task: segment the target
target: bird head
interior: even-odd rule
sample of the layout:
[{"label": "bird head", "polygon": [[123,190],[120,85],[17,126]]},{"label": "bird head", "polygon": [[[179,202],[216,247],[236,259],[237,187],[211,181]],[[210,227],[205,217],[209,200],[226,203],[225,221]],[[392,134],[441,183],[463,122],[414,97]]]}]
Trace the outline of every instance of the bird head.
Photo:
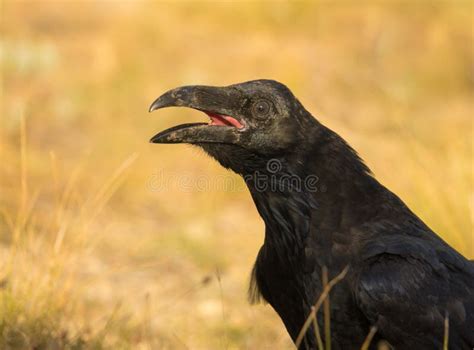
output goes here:
[{"label": "bird head", "polygon": [[284,153],[300,142],[307,133],[306,127],[309,120],[316,121],[304,109],[288,88],[281,83],[271,80],[256,80],[223,87],[203,86],[186,86],[173,89],[163,94],[152,103],[150,111],[173,106],[192,108],[206,113],[211,120],[207,123],[190,123],[178,125],[165,130],[152,137],[150,143],[183,143],[196,144],[207,150],[212,150],[214,154],[219,151],[230,151],[240,148],[242,152],[253,153],[268,156],[273,156]]}]

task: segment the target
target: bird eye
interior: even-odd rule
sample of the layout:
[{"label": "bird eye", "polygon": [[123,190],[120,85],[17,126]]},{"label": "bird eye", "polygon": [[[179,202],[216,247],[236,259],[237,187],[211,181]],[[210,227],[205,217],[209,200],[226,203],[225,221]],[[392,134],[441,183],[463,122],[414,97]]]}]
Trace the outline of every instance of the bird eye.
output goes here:
[{"label": "bird eye", "polygon": [[262,117],[267,115],[270,110],[270,103],[264,100],[259,100],[253,105],[252,110],[254,115],[258,117]]}]

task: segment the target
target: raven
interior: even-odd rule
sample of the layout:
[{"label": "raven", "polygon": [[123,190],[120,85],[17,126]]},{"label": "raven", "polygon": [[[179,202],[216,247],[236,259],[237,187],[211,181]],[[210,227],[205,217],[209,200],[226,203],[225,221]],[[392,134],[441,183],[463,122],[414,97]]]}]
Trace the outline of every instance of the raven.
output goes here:
[{"label": "raven", "polygon": [[[332,289],[330,303],[331,325],[331,340],[333,349],[358,349],[371,329],[377,329],[372,344],[383,339],[396,349],[441,349],[445,340],[445,320],[449,321],[449,349],[472,349],[474,345],[474,262],[468,260],[442,240],[393,193],[377,181],[359,156],[340,136],[323,125],[310,114],[286,86],[273,80],[257,80],[223,87],[201,86],[184,86],[166,92],[153,102],[149,111],[172,106],[188,107],[205,112],[210,118],[210,123],[191,123],[175,126],[157,134],[149,141],[153,143],[186,143],[200,146],[223,166],[239,174],[244,178],[257,209],[265,224],[264,242],[258,254],[252,274],[250,293],[253,299],[264,298],[278,313],[294,342],[324,287],[321,272],[324,266],[330,278],[349,266],[346,277]],[[300,349],[314,349],[318,346],[312,328],[303,339]],[[322,318],[320,314],[317,321],[322,325]]]}]

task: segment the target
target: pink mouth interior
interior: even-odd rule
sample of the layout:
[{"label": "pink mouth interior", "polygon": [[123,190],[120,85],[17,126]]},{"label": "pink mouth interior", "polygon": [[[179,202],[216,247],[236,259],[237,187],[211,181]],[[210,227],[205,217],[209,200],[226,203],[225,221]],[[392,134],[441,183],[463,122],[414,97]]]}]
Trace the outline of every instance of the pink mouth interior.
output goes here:
[{"label": "pink mouth interior", "polygon": [[230,116],[222,115],[215,113],[206,111],[205,113],[209,116],[211,120],[209,124],[209,125],[226,126],[232,126],[238,128],[238,129],[243,128],[243,125],[236,119]]}]

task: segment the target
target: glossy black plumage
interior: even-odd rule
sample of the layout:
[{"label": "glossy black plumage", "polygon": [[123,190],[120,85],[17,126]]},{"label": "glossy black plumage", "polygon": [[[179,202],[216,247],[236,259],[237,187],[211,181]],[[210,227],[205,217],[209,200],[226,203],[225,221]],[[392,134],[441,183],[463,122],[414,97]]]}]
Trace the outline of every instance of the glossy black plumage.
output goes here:
[{"label": "glossy black plumage", "polygon": [[[241,122],[246,127],[189,125],[169,129],[151,139],[157,143],[191,143],[201,147],[224,166],[243,176],[266,227],[264,243],[258,254],[252,275],[250,294],[252,300],[265,299],[281,317],[291,337],[295,340],[314,303],[322,291],[321,270],[326,265],[331,279],[349,265],[347,276],[331,291],[331,328],[333,349],[359,349],[372,325],[378,328],[373,344],[384,338],[396,349],[441,349],[444,337],[444,319],[448,314],[450,324],[449,349],[472,349],[474,345],[474,263],[466,259],[447,244],[426,225],[395,195],[378,182],[352,148],[340,137],[313,118],[285,86],[275,81],[260,80],[223,87],[190,86],[172,90],[155,101],[150,110],[171,106],[184,106],[231,116]],[[300,348],[316,349],[315,337],[310,329]],[[309,177],[317,179],[315,188],[303,183]],[[289,177],[300,180],[299,185],[287,181]],[[263,178],[267,187],[257,181]]]}]

